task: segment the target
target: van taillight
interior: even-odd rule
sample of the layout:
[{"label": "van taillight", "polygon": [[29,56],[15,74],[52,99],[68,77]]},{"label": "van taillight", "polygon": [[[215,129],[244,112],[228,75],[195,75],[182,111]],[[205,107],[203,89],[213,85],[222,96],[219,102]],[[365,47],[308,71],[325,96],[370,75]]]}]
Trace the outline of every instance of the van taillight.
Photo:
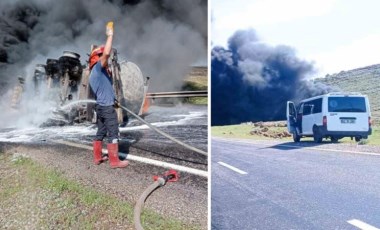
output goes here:
[{"label": "van taillight", "polygon": [[370,128],[372,124],[371,117],[368,117],[368,122]]},{"label": "van taillight", "polygon": [[325,116],[323,116],[323,126],[326,127],[327,127],[327,117]]}]

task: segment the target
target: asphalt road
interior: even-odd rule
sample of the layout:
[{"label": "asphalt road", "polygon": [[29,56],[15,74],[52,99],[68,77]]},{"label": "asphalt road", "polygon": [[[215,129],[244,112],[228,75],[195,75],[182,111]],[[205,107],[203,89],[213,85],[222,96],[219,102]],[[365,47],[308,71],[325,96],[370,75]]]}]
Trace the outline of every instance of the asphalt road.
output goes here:
[{"label": "asphalt road", "polygon": [[380,151],[374,154],[366,154],[378,151],[373,149],[362,154],[365,150],[355,147],[358,151],[344,150],[344,144],[314,146],[310,143],[299,144],[274,142],[229,140],[217,138],[212,138],[211,179],[211,223],[212,229],[372,229],[380,229]]}]

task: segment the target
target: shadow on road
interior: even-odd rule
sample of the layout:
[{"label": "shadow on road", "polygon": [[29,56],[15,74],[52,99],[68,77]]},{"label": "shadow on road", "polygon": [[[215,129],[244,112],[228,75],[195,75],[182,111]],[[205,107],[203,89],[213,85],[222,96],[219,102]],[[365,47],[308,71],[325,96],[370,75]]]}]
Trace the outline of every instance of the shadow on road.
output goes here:
[{"label": "shadow on road", "polygon": [[299,148],[312,147],[317,147],[322,145],[326,145],[337,144],[340,142],[334,143],[333,143],[327,140],[320,143],[317,143],[311,140],[310,141],[306,140],[307,141],[293,142],[285,142],[271,146],[263,148],[261,149],[269,149],[269,148],[281,150],[290,150]]}]

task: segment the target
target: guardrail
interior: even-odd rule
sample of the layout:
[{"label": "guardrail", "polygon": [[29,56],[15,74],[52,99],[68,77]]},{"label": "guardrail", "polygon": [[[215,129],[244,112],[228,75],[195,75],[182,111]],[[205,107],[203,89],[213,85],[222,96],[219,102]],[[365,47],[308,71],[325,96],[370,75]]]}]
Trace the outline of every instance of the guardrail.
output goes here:
[{"label": "guardrail", "polygon": [[146,98],[152,99],[159,98],[179,98],[198,97],[206,97],[208,96],[208,92],[206,90],[204,91],[186,91],[168,92],[149,93],[146,94]]}]

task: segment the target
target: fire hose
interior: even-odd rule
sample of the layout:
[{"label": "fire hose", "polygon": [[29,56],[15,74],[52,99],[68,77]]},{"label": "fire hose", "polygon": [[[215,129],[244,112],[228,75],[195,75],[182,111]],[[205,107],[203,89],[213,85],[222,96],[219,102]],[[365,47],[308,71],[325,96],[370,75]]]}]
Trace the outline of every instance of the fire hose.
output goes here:
[{"label": "fire hose", "polygon": [[154,183],[147,187],[147,188],[142,194],[136,203],[134,210],[134,217],[135,229],[138,230],[143,230],[143,228],[141,222],[141,212],[143,208],[145,202],[149,195],[153,193],[156,189],[163,186],[168,182],[174,182],[178,181],[179,176],[175,170],[168,170],[163,176],[159,177],[160,176],[155,176],[153,177],[154,181]]},{"label": "fire hose", "polygon": [[178,140],[164,132],[158,129],[149,123],[147,122],[139,116],[134,113],[125,107],[121,105],[119,102],[117,106],[123,109],[132,115],[139,120],[147,125],[147,126],[155,131],[160,134],[166,137],[174,142],[178,143],[180,145],[193,151],[201,154],[207,156],[207,154],[206,152],[191,146]]},{"label": "fire hose", "polygon": [[[132,115],[137,119],[145,124],[150,128],[169,139],[184,147],[200,154],[207,156],[207,154],[206,152],[191,146],[185,143],[178,140],[166,133],[158,129],[149,123],[147,122],[139,116],[137,115],[127,108],[123,106],[118,102],[116,100],[116,106],[121,108],[127,112]],[[61,109],[64,109],[69,107],[73,104],[78,103],[78,102],[73,102],[61,107]],[[93,103],[96,103],[96,101],[92,100],[83,100],[79,102]]]},{"label": "fire hose", "polygon": [[[149,186],[142,194],[136,203],[134,210],[134,221],[136,230],[144,230],[141,224],[141,212],[145,202],[148,196],[153,193],[156,189],[163,186],[168,182],[174,182],[178,181],[179,176],[178,176],[177,172],[173,170],[168,170],[162,177],[154,176],[153,178],[155,182]],[[207,156],[207,153],[203,151],[186,144],[180,141],[165,133],[153,126],[131,111],[125,107],[117,103],[118,106],[126,111],[155,131],[173,141],[187,148],[203,155]]]}]

